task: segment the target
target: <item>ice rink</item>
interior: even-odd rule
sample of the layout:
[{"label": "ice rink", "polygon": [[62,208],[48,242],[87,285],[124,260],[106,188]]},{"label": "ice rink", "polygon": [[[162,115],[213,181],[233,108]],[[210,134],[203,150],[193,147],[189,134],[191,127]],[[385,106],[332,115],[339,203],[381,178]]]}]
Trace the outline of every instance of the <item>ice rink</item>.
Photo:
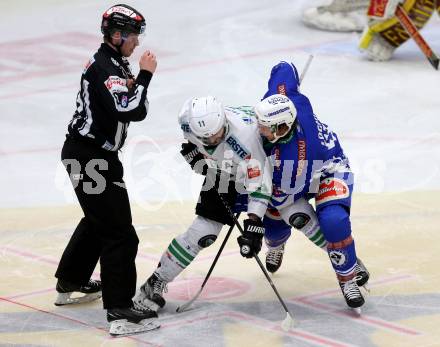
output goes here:
[{"label": "ice rink", "polygon": [[[201,182],[179,155],[182,135],[177,123],[177,113],[186,98],[212,94],[228,105],[253,105],[264,95],[271,67],[281,60],[292,61],[301,71],[310,54],[315,55],[301,90],[310,98],[316,114],[337,132],[355,173],[355,192],[352,210],[352,225],[358,253],[371,272],[370,290],[360,318],[347,309],[327,256],[297,232],[288,242],[282,268],[272,278],[295,318],[295,329],[285,333],[279,325],[286,315],[255,261],[241,258],[235,239],[238,234],[235,230],[202,296],[189,312],[175,313],[176,306],[195,295],[220,245],[220,241],[204,251],[169,287],[166,310],[160,315],[162,327],[156,331],[125,338],[110,338],[101,301],[73,307],[54,307],[56,294],[54,274],[59,258],[82,214],[60,160],[60,152],[74,108],[82,69],[101,42],[99,28],[102,12],[115,3],[109,1],[19,0],[2,4],[0,58],[0,346],[275,346],[440,346],[440,234],[440,73],[432,68],[413,42],[405,43],[388,63],[370,63],[357,49],[359,34],[316,31],[301,25],[301,11],[317,1],[268,0],[202,1],[128,1],[147,17],[147,35],[131,60],[133,68],[145,48],[156,52],[159,66],[149,88],[150,111],[147,120],[130,125],[127,142],[121,156],[125,166],[125,176],[132,205],[134,224],[140,240],[137,264],[139,285],[150,275],[169,242],[190,225]],[[435,51],[440,52],[440,19],[436,13],[422,32]]]}]

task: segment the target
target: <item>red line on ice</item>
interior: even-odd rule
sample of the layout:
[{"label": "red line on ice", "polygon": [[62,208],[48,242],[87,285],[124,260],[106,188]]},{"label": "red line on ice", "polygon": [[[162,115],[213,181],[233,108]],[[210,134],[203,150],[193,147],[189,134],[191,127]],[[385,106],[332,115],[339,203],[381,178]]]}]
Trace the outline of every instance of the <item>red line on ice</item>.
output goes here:
[{"label": "red line on ice", "polygon": [[[0,297],[0,300],[16,305],[30,309],[36,311],[60,318],[66,320],[85,326],[99,330],[108,333],[107,329],[95,326],[83,321],[66,316],[53,312],[44,310],[33,306],[16,301],[8,299],[9,298]],[[153,344],[131,336],[121,337],[133,340],[145,345],[161,347],[161,345]],[[106,339],[108,337],[104,336],[102,337]]]}]

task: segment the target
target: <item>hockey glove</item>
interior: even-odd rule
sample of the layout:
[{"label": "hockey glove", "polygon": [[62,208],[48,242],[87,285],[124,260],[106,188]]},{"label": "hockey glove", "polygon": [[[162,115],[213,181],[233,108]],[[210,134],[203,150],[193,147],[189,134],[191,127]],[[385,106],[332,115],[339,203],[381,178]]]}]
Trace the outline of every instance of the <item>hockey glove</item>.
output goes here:
[{"label": "hockey glove", "polygon": [[182,143],[182,149],[180,152],[181,154],[195,172],[200,173],[198,174],[206,175],[207,169],[207,165],[203,162],[199,162],[205,158],[203,156],[199,151],[196,145],[193,144],[189,142],[187,143]]},{"label": "hockey glove", "polygon": [[264,235],[265,229],[261,220],[246,219],[244,221],[243,234],[237,238],[238,243],[240,247],[240,254],[244,257],[248,258],[252,258],[254,254],[258,254],[261,249],[262,245],[262,239]]}]

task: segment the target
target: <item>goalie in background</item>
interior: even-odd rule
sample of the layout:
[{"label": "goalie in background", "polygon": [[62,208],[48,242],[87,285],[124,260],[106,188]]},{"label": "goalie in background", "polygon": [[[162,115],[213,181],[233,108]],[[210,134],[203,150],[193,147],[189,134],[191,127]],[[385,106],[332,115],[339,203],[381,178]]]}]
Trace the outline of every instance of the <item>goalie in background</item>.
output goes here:
[{"label": "goalie in background", "polygon": [[[375,61],[387,61],[391,59],[393,52],[411,37],[399,21],[395,14],[396,7],[400,2],[397,0],[389,0],[383,10],[383,17],[377,17],[370,14],[376,11],[378,6],[384,3],[383,1],[371,0],[370,8],[368,12],[368,23],[364,30],[358,47],[367,54],[368,59]],[[419,31],[424,27],[431,17],[436,8],[440,12],[440,0],[431,0],[407,0],[402,3],[402,8],[406,11]]]},{"label": "goalie in background", "polygon": [[302,21],[308,26],[322,30],[341,32],[361,32],[367,23],[366,13],[370,2],[369,0],[332,0],[329,4],[316,7],[311,7],[305,10],[302,16]]}]

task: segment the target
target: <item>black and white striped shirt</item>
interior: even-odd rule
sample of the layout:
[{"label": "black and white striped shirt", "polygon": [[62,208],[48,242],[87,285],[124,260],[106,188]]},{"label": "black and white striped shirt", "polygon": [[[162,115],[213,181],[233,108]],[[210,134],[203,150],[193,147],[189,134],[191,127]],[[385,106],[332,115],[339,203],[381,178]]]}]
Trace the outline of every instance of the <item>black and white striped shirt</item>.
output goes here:
[{"label": "black and white striped shirt", "polygon": [[76,111],[68,127],[69,134],[76,138],[86,138],[100,147],[110,151],[117,151],[122,147],[126,138],[128,125],[132,121],[140,121],[146,118],[149,105],[147,95],[147,90],[153,74],[145,70],[140,71],[132,87],[128,87],[126,79],[134,79],[128,61],[104,42],[86,66],[81,77],[81,86],[77,96]]}]

